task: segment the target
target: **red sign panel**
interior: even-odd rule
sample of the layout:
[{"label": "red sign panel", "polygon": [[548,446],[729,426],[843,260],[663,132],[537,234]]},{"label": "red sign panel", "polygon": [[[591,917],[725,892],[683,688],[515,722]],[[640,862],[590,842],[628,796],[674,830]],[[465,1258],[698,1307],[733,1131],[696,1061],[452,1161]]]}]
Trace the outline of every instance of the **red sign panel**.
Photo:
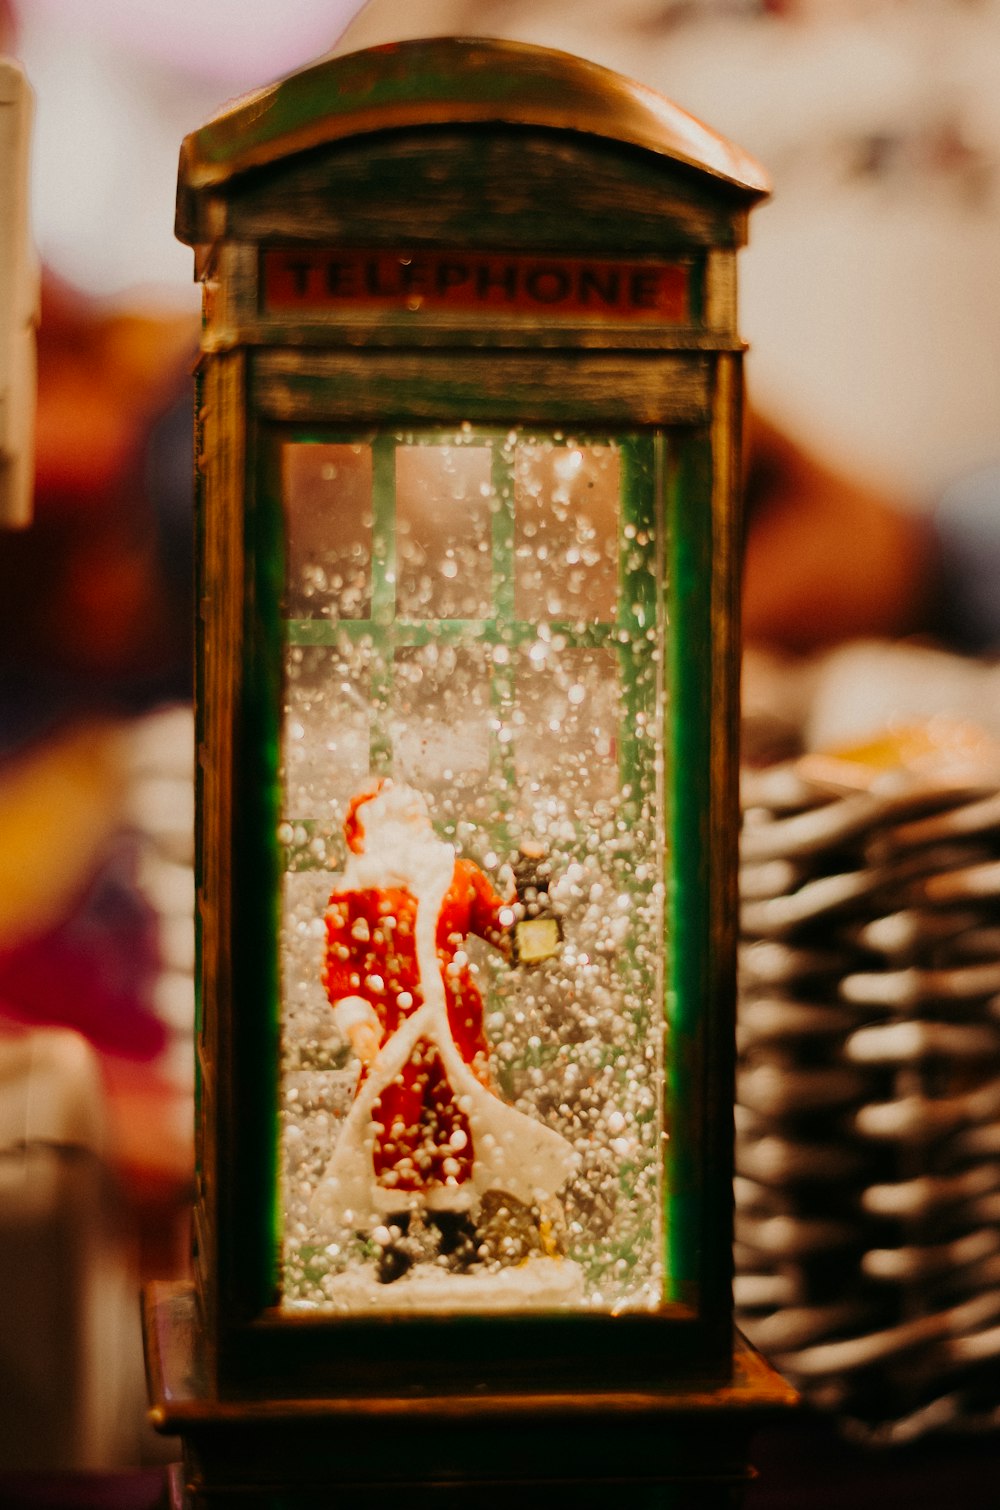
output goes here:
[{"label": "red sign panel", "polygon": [[298,312],[364,309],[481,312],[606,318],[679,324],[689,318],[689,268],[679,263],[599,261],[584,259],[436,251],[403,253],[349,249],[340,251],[304,249],[268,250],[264,255],[264,305],[269,311]]}]

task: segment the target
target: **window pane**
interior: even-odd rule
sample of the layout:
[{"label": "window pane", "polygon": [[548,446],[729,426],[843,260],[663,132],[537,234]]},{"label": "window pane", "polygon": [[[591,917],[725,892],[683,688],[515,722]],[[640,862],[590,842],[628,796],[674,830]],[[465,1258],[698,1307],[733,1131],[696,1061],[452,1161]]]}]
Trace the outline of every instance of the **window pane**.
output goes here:
[{"label": "window pane", "polygon": [[627,735],[626,691],[616,649],[560,645],[556,636],[527,646],[515,659],[512,727],[519,841],[543,852],[562,932],[558,965],[498,980],[503,1038],[498,1050],[504,1094],[575,1143],[581,1163],[561,1196],[569,1229],[577,1234],[570,1250],[591,1276],[587,1302],[626,1309],[655,1303],[663,1279],[662,1176],[656,1117],[662,1087],[662,980],[659,963],[663,949],[662,825],[651,777],[628,785],[618,773],[629,764],[618,742]]},{"label": "window pane", "polygon": [[434,643],[422,647],[398,650],[396,657],[391,730],[394,774],[417,787],[430,798],[438,821],[449,829],[459,820],[489,820],[483,806],[488,802],[486,789],[490,759],[490,665],[484,645],[460,647]]},{"label": "window pane", "polygon": [[331,1127],[340,1125],[350,1108],[357,1076],[332,1017],[322,984],[325,940],[322,919],[333,881],[329,869],[286,874],[283,887],[281,1137],[282,1182],[285,1228],[289,1238],[284,1250],[284,1289],[290,1298],[309,1292],[317,1280],[313,1271],[315,1245],[296,1241],[296,1236],[309,1229],[309,1198],[328,1160]]},{"label": "window pane", "polygon": [[414,619],[483,619],[491,614],[491,480],[492,452],[490,447],[453,445],[399,445],[396,453],[397,612],[400,617]]},{"label": "window pane", "polygon": [[372,454],[367,444],[286,443],[282,448],[282,477],[287,533],[286,611],[293,617],[331,615],[343,619],[368,619],[371,615],[372,500]]},{"label": "window pane", "polygon": [[565,647],[556,653],[542,639],[518,658],[514,738],[518,784],[528,794],[543,787],[559,791],[570,811],[583,817],[599,800],[614,798],[618,787],[618,734],[620,715],[617,654],[612,650]]},{"label": "window pane", "polygon": [[[372,617],[374,624],[289,624],[285,658],[281,1058],[282,1305],[288,1310],[365,1314],[657,1308],[666,1286],[660,1104],[663,1094],[664,825],[656,772],[663,755],[655,684],[663,656],[651,532],[628,554],[629,592],[618,612],[618,543],[628,538],[618,446],[570,444],[530,432],[459,434],[475,443],[441,445],[440,430],[378,438],[374,501],[371,451],[351,444],[289,447],[282,464],[291,512],[303,509],[313,543],[292,519],[291,616]],[[371,769],[390,775],[398,808],[370,809],[359,836],[350,816],[369,790]],[[381,1248],[400,1217],[412,1266],[396,1274]],[[468,1217],[478,1259],[451,1263],[447,1243]],[[648,487],[652,467],[628,469],[629,487]],[[402,1118],[402,1102],[419,1091],[417,1113]],[[379,1024],[374,1056],[363,1029]],[[324,527],[331,500],[342,514]],[[630,507],[652,511],[644,493]]]},{"label": "window pane", "polygon": [[331,818],[334,796],[366,777],[369,769],[369,744],[368,673],[363,661],[363,648],[349,645],[343,650],[321,647],[289,647],[286,663],[286,709],[284,729],[284,790],[283,813],[286,818]]},{"label": "window pane", "polygon": [[617,446],[532,442],[517,446],[515,461],[515,617],[525,620],[545,619],[612,622],[617,608],[620,459]]}]

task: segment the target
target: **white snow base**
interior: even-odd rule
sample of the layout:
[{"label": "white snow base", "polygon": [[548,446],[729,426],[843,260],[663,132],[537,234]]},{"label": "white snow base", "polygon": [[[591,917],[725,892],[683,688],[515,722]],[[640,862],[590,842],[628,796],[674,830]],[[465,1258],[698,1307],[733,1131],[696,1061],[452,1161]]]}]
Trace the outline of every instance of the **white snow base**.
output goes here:
[{"label": "white snow base", "polygon": [[424,1312],[454,1313],[551,1309],[584,1304],[584,1278],[582,1268],[570,1259],[531,1257],[519,1266],[454,1273],[433,1263],[417,1264],[399,1279],[386,1285],[378,1282],[371,1267],[353,1268],[323,1281],[325,1302],[285,1301],[288,1310],[318,1310],[349,1313]]}]

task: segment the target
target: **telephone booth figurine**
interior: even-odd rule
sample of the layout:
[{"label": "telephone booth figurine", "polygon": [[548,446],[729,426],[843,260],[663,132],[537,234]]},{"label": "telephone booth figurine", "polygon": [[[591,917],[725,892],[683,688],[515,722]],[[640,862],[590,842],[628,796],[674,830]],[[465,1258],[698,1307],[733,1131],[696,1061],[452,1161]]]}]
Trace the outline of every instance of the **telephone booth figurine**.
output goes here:
[{"label": "telephone booth figurine", "polygon": [[329,58],[233,105],[183,143],[177,233],[194,248],[206,309],[197,384],[199,1092],[196,1286],[154,1289],[146,1320],[155,1420],[184,1436],[187,1491],[201,1505],[241,1490],[250,1504],[335,1504],[347,1485],[507,1496],[518,1482],[633,1485],[635,1503],[674,1503],[663,1485],[727,1506],[746,1465],[747,1426],[788,1391],[732,1333],[730,1220],[735,919],[740,373],[734,258],[766,180],[753,162],[662,98],[605,70],[556,52],[495,41],[439,39]]}]

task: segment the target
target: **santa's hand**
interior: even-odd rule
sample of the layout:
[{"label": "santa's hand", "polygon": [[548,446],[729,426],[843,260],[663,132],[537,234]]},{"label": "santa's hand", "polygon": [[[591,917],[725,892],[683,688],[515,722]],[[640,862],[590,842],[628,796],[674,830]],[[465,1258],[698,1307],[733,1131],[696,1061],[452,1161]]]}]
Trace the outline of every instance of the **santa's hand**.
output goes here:
[{"label": "santa's hand", "polygon": [[348,1036],[354,1052],[365,1065],[370,1065],[375,1059],[379,1051],[381,1035],[379,1029],[370,1022],[363,1021],[352,1024],[348,1029]]}]

